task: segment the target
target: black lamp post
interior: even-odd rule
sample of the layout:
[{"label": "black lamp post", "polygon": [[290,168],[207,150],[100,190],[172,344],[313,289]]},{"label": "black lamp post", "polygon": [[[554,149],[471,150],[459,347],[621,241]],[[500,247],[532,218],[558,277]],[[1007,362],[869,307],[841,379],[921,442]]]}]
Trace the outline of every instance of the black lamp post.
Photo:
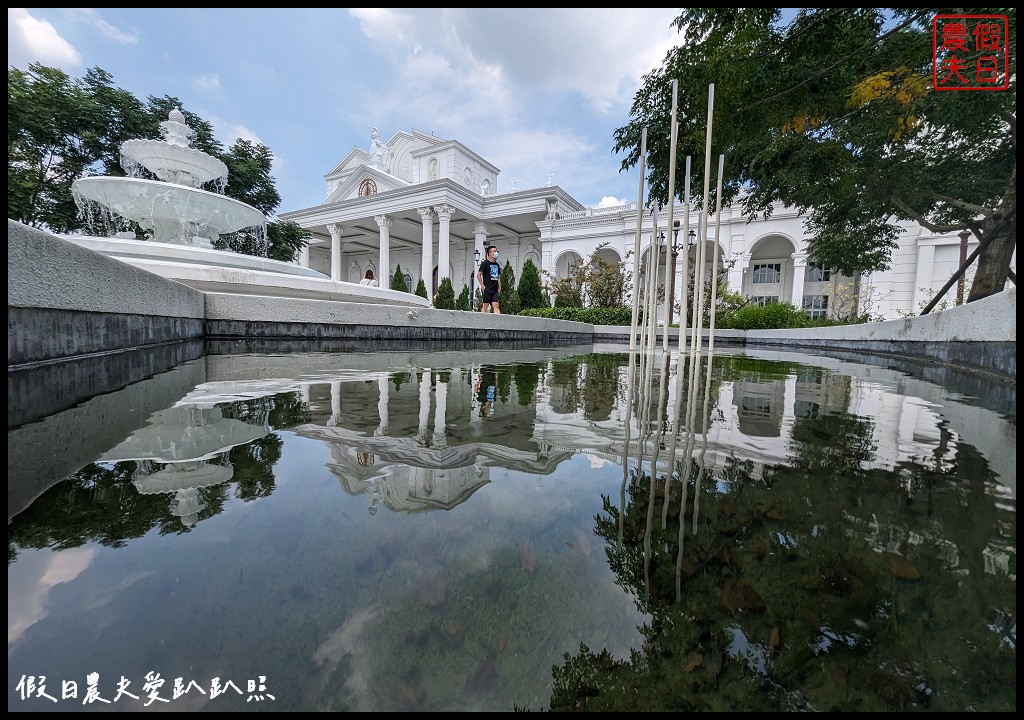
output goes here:
[{"label": "black lamp post", "polygon": [[[670,282],[668,296],[668,325],[671,325],[674,312],[674,294],[677,258],[679,249],[678,244],[678,236],[680,229],[680,221],[676,219],[673,223],[673,242],[671,250]],[[664,246],[666,238],[663,231],[660,235],[661,246]]]},{"label": "black lamp post", "polygon": [[481,253],[479,248],[474,248],[474,256],[475,264],[470,276],[470,310],[475,311],[475,277],[481,261]]}]

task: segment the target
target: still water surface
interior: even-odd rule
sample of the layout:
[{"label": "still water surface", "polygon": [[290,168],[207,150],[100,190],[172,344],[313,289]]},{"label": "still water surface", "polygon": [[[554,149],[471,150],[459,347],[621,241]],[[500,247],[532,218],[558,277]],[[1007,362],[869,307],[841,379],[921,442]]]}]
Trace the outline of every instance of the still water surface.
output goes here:
[{"label": "still water surface", "polygon": [[[619,345],[549,349],[207,354],[125,387],[24,423],[9,418],[9,710],[342,711],[685,710],[1016,710],[1015,393],[998,384],[976,383],[969,392],[890,367],[794,353],[718,350],[713,358],[634,353]],[[35,397],[52,397],[58,388],[34,388]]]}]

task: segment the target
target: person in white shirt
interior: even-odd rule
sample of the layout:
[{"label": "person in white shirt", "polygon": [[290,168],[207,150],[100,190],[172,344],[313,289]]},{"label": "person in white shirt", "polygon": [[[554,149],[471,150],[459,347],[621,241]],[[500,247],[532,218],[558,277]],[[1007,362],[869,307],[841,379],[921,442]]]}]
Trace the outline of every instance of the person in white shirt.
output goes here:
[{"label": "person in white shirt", "polygon": [[367,269],[365,273],[364,278],[359,283],[363,285],[378,287],[379,286],[378,282],[375,278],[373,270]]}]

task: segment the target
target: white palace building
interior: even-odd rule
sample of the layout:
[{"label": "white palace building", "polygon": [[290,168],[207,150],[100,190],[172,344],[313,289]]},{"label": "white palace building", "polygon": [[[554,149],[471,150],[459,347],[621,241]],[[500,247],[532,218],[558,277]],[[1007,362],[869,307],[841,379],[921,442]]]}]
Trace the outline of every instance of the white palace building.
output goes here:
[{"label": "white palace building", "polygon": [[[355,147],[326,175],[326,198],[321,205],[280,214],[280,219],[293,221],[313,234],[298,263],[341,281],[357,283],[370,268],[386,288],[399,265],[410,293],[422,277],[428,290],[435,289],[440,277],[450,276],[456,295],[471,282],[478,263],[473,254],[494,243],[520,279],[523,264],[528,258],[544,273],[566,278],[573,262],[587,259],[603,244],[600,255],[610,262],[624,262],[631,274],[639,213],[635,203],[612,207],[585,207],[558,185],[527,189],[499,189],[500,169],[456,140],[444,140],[416,130],[397,132],[384,144],[374,127],[369,152]],[[809,263],[803,219],[792,209],[779,206],[769,218],[749,223],[738,207],[721,209],[719,228],[711,212],[704,256],[710,268],[715,248],[720,268],[731,262],[727,288],[762,303],[772,300],[788,301],[814,315],[850,314],[854,282]],[[857,312],[888,320],[915,315],[953,275],[963,258],[978,245],[974,236],[936,235],[915,223],[904,223],[905,231],[888,270],[857,278],[862,300]],[[644,210],[641,231],[641,258],[648,257],[655,225],[651,212]],[[686,233],[666,233],[667,207],[657,216],[657,227],[681,248],[687,245]],[[682,287],[682,258],[676,262],[676,288]],[[681,204],[672,213],[686,227]],[[688,226],[696,230],[700,218],[694,212]],[[942,298],[953,304],[956,287]],[[696,243],[690,244],[691,268]]]}]

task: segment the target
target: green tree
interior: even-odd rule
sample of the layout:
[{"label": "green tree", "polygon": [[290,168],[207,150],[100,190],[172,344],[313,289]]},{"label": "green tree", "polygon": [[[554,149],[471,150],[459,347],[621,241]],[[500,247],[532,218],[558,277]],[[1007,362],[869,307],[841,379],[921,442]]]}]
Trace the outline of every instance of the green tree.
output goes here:
[{"label": "green tree", "polygon": [[442,309],[456,309],[456,304],[453,286],[450,277],[443,277],[439,285],[436,298],[434,302],[434,307]]},{"label": "green tree", "polygon": [[[787,24],[782,24],[780,8],[685,8],[673,24],[687,35],[644,80],[634,97],[629,124],[614,130],[614,151],[624,153],[623,170],[638,165],[642,131],[647,130],[647,165],[651,199],[667,204],[673,80],[678,82],[677,120],[680,126],[676,158],[705,156],[709,86],[714,84],[712,153],[724,155],[723,204],[739,199],[747,216],[769,215],[774,201],[805,211],[811,259],[850,276],[888,268],[900,234],[898,220],[915,221],[934,234],[970,230],[983,244],[968,302],[1002,291],[1015,245],[1016,9],[997,9],[1009,18],[1008,90],[983,92],[940,92],[932,88],[932,8],[804,8]],[[685,162],[677,162],[676,192],[684,187]],[[699,161],[691,185],[699,189],[706,182]]]},{"label": "green tree", "polygon": [[631,286],[631,282],[625,273],[625,264],[621,262],[612,263],[601,257],[600,252],[609,243],[600,243],[586,261],[579,259],[569,264],[567,277],[559,278],[550,273],[546,273],[551,290],[555,296],[554,307],[623,307]]},{"label": "green tree", "polygon": [[516,279],[514,271],[507,260],[501,272],[501,289],[499,306],[502,313],[513,315],[518,314],[520,309],[520,301],[516,285]]},{"label": "green tree", "polygon": [[539,270],[529,257],[524,263],[517,290],[521,309],[528,309],[548,307],[544,303],[542,283]]},{"label": "green tree", "polygon": [[625,264],[621,262],[609,262],[599,254],[607,243],[600,243],[583,269],[584,275],[583,280],[585,292],[589,307],[624,307],[627,290],[630,284],[625,273]]},{"label": "green tree", "polygon": [[100,171],[123,175],[114,150],[134,131],[139,131],[144,114],[142,105],[133,95],[111,87],[111,76],[98,68],[90,69],[83,80],[72,79],[60,70],[34,63],[25,71],[10,67],[8,77],[8,217],[30,226],[62,233],[80,229],[81,223],[70,185],[84,175]]},{"label": "green tree", "polygon": [[[34,63],[25,71],[10,67],[8,75],[8,217],[25,224],[61,233],[80,231],[91,232],[87,216],[80,214],[71,189],[74,180],[96,173],[123,178],[127,173],[121,165],[120,147],[125,140],[161,138],[161,125],[173,109],[180,109],[193,133],[190,146],[222,160],[229,169],[226,188],[211,180],[204,189],[220,191],[271,216],[282,202],[270,172],[273,155],[266,146],[239,139],[228,151],[215,139],[212,124],[183,108],[180,99],[170,96],[149,96],[144,104],[130,93],[113,86],[113,76],[99,68],[90,68],[82,79],[73,79],[60,70]],[[238,251],[281,259],[294,259],[295,252],[308,242],[308,237],[287,226],[276,228],[268,222],[267,234],[245,232],[222,238],[219,245]],[[146,168],[131,168],[142,178],[156,179]],[[126,221],[125,225],[144,235],[135,223]]]},{"label": "green tree", "polygon": [[267,225],[269,245],[268,257],[287,262],[294,261],[298,253],[308,245],[311,233],[294,222],[290,221],[273,221]]},{"label": "green tree", "polygon": [[468,285],[464,285],[464,286],[456,301],[455,305],[456,309],[464,311],[471,310],[470,305],[470,293]]},{"label": "green tree", "polygon": [[404,275],[401,269],[400,265],[396,265],[396,269],[391,279],[390,285],[390,289],[404,292],[408,292],[408,288],[405,282]]}]

